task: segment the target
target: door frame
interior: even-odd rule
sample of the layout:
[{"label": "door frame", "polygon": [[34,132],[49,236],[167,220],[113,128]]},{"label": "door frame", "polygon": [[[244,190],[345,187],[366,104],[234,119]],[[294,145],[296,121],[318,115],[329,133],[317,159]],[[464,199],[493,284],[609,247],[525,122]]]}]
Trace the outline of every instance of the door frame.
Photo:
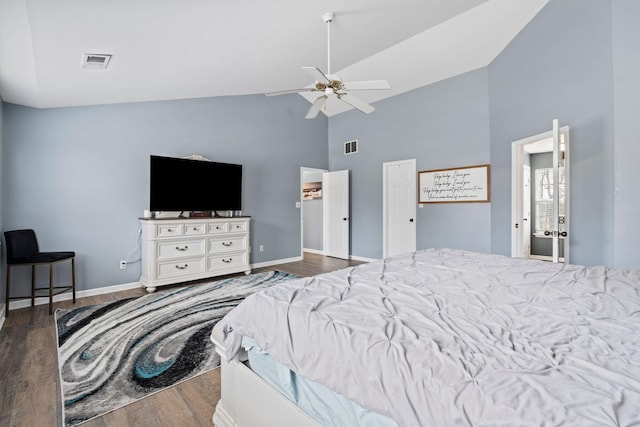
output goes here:
[{"label": "door frame", "polygon": [[[322,169],[307,167],[301,167],[300,172],[299,201],[298,200],[300,211],[300,256],[303,257],[304,255],[304,207],[303,198],[304,176],[304,172],[317,173],[324,173],[329,171],[326,169]],[[323,245],[322,253],[324,256],[324,240]],[[323,206],[323,218],[325,213],[324,210],[324,203]]]},{"label": "door frame", "polygon": [[[387,185],[387,169],[392,166],[402,164],[409,164],[413,166],[414,176],[414,180],[417,180],[416,158],[383,163],[383,258],[388,258],[388,246],[389,220],[388,216],[389,202],[389,197]],[[415,198],[412,207],[413,216],[415,225],[416,221],[416,207],[417,201]],[[413,238],[415,244],[416,238],[416,232],[417,224],[414,227],[414,234]],[[417,183],[415,183],[415,189],[414,194],[417,199]]]},{"label": "door frame", "polygon": [[[557,120],[554,120],[552,130],[519,140],[512,142],[511,185],[511,257],[522,257],[522,250],[523,240],[521,222],[523,215],[522,188],[523,188],[522,168],[524,164],[524,155],[526,146],[544,140],[554,139],[554,130],[556,130],[564,145],[565,159],[564,169],[565,173],[565,229],[569,230],[570,213],[569,209],[570,203],[570,183],[569,126],[557,127]],[[563,263],[569,263],[570,235],[565,239]]]},{"label": "door frame", "polygon": [[[526,236],[522,235],[522,242],[520,247],[522,258],[531,258],[531,247],[532,243],[531,236],[531,229],[532,225],[531,221],[532,217],[531,210],[532,203],[531,202],[531,187],[533,183],[531,179],[531,166],[529,165],[521,164],[523,181],[522,184],[522,190],[528,190],[528,194],[522,193],[522,197],[518,199],[523,202],[522,221],[522,233],[528,233],[528,240]],[[528,207],[528,212],[525,212],[524,202],[526,199]],[[525,185],[525,178],[528,174],[528,188]],[[526,226],[524,223],[525,219],[527,222]]]}]

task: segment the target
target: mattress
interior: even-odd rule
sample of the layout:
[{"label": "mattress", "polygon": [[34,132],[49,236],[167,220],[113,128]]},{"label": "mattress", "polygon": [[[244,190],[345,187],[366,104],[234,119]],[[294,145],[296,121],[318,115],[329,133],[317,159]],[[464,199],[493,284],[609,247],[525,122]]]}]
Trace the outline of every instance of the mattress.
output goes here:
[{"label": "mattress", "polygon": [[369,410],[328,389],[323,385],[300,376],[274,360],[269,353],[258,347],[253,339],[245,337],[242,342],[243,349],[247,352],[249,367],[275,389],[282,394],[325,427],[399,427],[392,419]]},{"label": "mattress", "polygon": [[231,359],[240,347],[242,336],[248,336],[285,367],[367,408],[395,420],[401,426],[636,426],[640,417],[640,272],[557,264],[447,249],[431,249],[313,277],[286,282],[249,297],[221,321],[227,358]]}]

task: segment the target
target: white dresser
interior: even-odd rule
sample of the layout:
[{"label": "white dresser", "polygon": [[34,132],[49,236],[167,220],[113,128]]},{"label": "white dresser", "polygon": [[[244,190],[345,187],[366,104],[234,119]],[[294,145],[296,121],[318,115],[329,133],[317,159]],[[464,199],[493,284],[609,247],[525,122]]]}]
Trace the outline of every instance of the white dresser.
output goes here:
[{"label": "white dresser", "polygon": [[250,275],[249,252],[250,217],[233,217],[229,218],[146,219],[141,219],[141,240],[142,254],[140,283],[149,292],[154,292],[158,286],[241,272]]}]

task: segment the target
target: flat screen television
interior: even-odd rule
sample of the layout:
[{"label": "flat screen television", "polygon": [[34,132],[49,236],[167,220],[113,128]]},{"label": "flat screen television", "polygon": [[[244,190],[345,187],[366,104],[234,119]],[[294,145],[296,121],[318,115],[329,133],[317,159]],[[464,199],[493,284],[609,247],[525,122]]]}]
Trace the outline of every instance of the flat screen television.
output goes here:
[{"label": "flat screen television", "polygon": [[242,165],[166,157],[150,155],[150,211],[240,211],[242,194]]}]

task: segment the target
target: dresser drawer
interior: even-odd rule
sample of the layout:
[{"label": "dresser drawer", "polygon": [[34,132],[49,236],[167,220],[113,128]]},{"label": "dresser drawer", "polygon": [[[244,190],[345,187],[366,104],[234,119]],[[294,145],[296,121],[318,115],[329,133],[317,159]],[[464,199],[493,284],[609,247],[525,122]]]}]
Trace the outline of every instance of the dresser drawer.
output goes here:
[{"label": "dresser drawer", "polygon": [[201,223],[203,224],[185,224],[184,235],[203,235],[207,232],[206,224]]},{"label": "dresser drawer", "polygon": [[208,265],[208,271],[223,270],[226,268],[230,268],[245,265],[247,265],[247,252],[241,252],[228,255],[214,256],[209,258]]},{"label": "dresser drawer", "polygon": [[210,234],[225,233],[229,231],[229,223],[227,222],[218,222],[220,223],[215,223],[209,224],[209,228],[208,233]]},{"label": "dresser drawer", "polygon": [[194,258],[177,261],[158,263],[157,266],[157,278],[159,279],[176,276],[187,276],[193,274],[201,273],[205,271],[205,260],[204,256],[199,258]]},{"label": "dresser drawer", "polygon": [[248,222],[244,221],[240,222],[230,222],[229,225],[229,231],[232,232],[246,232],[247,230]]},{"label": "dresser drawer", "polygon": [[236,237],[220,238],[209,239],[209,253],[222,253],[236,251],[243,251],[247,249],[247,236],[240,236]]},{"label": "dresser drawer", "polygon": [[156,226],[156,237],[170,237],[179,236],[183,235],[183,228],[182,224],[177,224],[161,224]]},{"label": "dresser drawer", "polygon": [[205,254],[205,239],[199,240],[190,240],[165,242],[161,241],[157,244],[157,259],[163,259],[181,257],[191,257]]}]

